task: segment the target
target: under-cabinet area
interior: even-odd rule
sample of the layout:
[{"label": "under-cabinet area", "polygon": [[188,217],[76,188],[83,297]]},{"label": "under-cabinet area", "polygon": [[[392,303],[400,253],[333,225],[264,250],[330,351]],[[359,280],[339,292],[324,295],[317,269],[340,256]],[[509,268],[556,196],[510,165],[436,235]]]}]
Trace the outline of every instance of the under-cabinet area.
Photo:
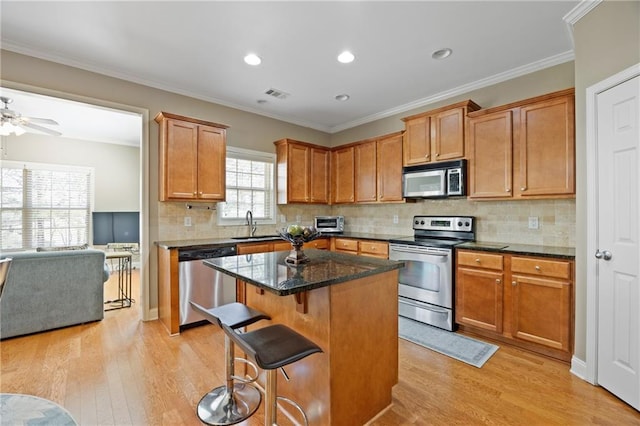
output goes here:
[{"label": "under-cabinet area", "polygon": [[456,322],[462,330],[516,345],[535,352],[565,361],[570,361],[573,352],[574,292],[574,260],[561,258],[528,256],[497,252],[462,250],[456,251]]}]

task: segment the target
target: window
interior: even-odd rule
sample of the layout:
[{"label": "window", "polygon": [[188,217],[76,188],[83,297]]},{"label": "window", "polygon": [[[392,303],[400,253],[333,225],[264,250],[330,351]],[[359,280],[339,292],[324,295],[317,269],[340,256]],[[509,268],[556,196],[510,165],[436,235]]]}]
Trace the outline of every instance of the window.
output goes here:
[{"label": "window", "polygon": [[38,247],[77,245],[88,243],[90,226],[90,215],[93,198],[93,168],[3,161],[0,170],[0,229],[1,233],[0,250],[31,249]]},{"label": "window", "polygon": [[255,221],[261,224],[275,223],[275,201],[274,180],[275,154],[271,154],[232,147],[228,147],[226,161],[226,202],[218,204],[218,219],[220,225],[234,225],[245,224],[246,211],[251,210]]}]

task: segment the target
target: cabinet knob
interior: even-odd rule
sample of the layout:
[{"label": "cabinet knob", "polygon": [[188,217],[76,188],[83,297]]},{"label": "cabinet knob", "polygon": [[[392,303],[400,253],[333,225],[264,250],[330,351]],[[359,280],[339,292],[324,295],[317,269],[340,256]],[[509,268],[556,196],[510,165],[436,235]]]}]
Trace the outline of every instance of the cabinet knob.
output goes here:
[{"label": "cabinet knob", "polygon": [[501,284],[501,280],[500,279],[496,279],[496,284],[500,285]]},{"label": "cabinet knob", "polygon": [[541,269],[542,268],[538,265],[536,265],[535,268],[537,271],[540,271]]},{"label": "cabinet knob", "polygon": [[508,188],[507,187],[506,192],[511,192],[511,190],[512,189]]},{"label": "cabinet knob", "polygon": [[516,281],[512,281],[512,286],[516,286],[517,284],[517,282]]},{"label": "cabinet knob", "polygon": [[524,191],[528,188],[524,187],[521,187],[520,190],[522,191]]},{"label": "cabinet knob", "polygon": [[197,192],[195,191],[194,190],[193,195],[197,195]]},{"label": "cabinet knob", "polygon": [[437,153],[436,152],[435,157],[439,157],[439,153]]},{"label": "cabinet knob", "polygon": [[478,258],[476,258],[475,261],[476,263],[480,263],[480,259]]}]

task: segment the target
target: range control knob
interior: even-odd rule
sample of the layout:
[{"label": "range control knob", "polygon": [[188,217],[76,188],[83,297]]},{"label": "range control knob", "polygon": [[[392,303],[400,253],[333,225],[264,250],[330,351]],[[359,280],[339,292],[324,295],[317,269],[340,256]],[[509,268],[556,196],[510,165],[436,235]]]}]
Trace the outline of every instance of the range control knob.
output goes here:
[{"label": "range control knob", "polygon": [[419,222],[421,223],[419,224],[424,225],[425,223],[425,221],[423,220]]},{"label": "range control knob", "polygon": [[470,222],[465,222],[465,226],[468,227],[470,226]]},{"label": "range control knob", "polygon": [[460,220],[457,224],[460,228],[463,224]]}]

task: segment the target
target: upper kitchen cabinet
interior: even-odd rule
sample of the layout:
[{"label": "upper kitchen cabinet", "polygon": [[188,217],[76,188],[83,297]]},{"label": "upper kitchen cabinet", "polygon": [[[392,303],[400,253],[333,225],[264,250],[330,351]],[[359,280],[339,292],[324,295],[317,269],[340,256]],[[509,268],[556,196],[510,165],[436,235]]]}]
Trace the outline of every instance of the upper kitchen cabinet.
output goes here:
[{"label": "upper kitchen cabinet", "polygon": [[575,196],[575,147],[574,124],[574,89],[569,89],[506,105],[470,113],[468,122],[469,134],[469,197],[476,199],[502,199],[571,198]]},{"label": "upper kitchen cabinet", "polygon": [[[402,132],[395,133],[358,142],[352,144],[354,161],[354,199],[356,203],[391,202],[404,201],[402,194]],[[340,174],[340,168],[345,164],[337,166],[336,171]]]},{"label": "upper kitchen cabinet", "polygon": [[377,141],[377,200],[383,202],[403,201],[402,188],[403,133],[396,133],[382,138]]},{"label": "upper kitchen cabinet", "polygon": [[316,203],[327,204],[330,200],[330,150],[327,148],[290,139],[283,139],[275,142],[277,161],[277,204],[298,203]]},{"label": "upper kitchen cabinet", "polygon": [[335,148],[332,152],[331,168],[332,182],[332,202],[337,204],[344,203],[353,203],[355,199],[355,149],[353,145]]},{"label": "upper kitchen cabinet", "polygon": [[461,158],[465,158],[465,120],[468,113],[481,108],[471,100],[461,102],[408,117],[403,118],[405,125],[405,131],[403,145],[403,165],[407,166]]},{"label": "upper kitchen cabinet", "polygon": [[159,197],[161,201],[225,201],[225,195],[226,129],[229,126],[181,116],[164,112],[160,112],[154,119],[160,126],[159,166],[160,180]]}]

